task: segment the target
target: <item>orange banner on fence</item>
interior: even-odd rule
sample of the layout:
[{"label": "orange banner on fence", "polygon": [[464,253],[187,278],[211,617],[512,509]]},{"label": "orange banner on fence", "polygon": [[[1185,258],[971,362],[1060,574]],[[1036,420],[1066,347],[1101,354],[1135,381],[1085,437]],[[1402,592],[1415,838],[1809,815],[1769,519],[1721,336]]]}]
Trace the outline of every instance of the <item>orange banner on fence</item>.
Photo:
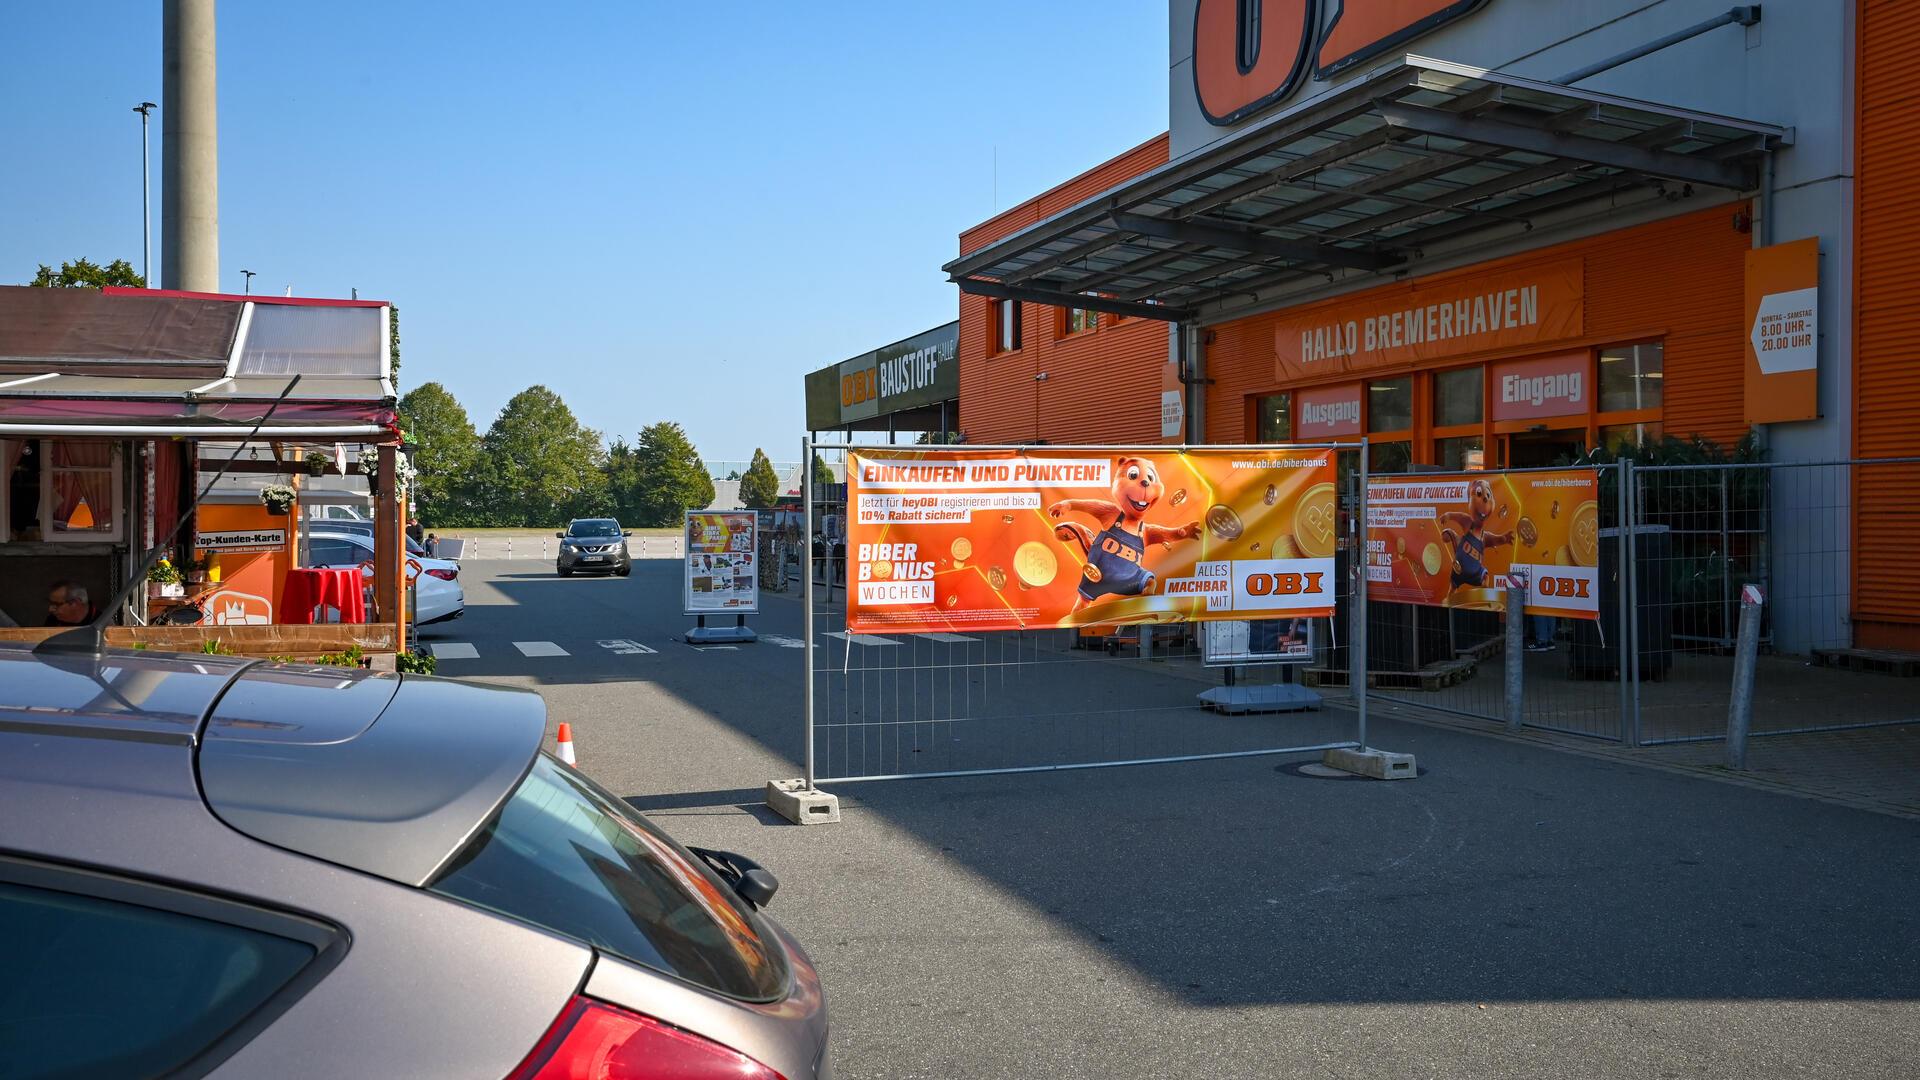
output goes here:
[{"label": "orange banner on fence", "polygon": [[1177,450],[1118,453],[1065,447],[1021,452],[856,450],[849,454],[848,630],[858,632],[933,632],[1315,616],[1333,612],[1337,506],[1333,454],[1325,450]]},{"label": "orange banner on fence", "polygon": [[1590,469],[1373,477],[1368,485],[1367,572],[1369,601],[1504,611],[1507,578],[1521,577],[1528,588],[1527,613],[1593,620],[1598,618],[1599,509],[1597,472]]},{"label": "orange banner on fence", "polygon": [[1476,275],[1451,276],[1435,281],[1419,281],[1310,307],[1276,325],[1276,376],[1282,383],[1319,379],[1413,365],[1493,350],[1550,343],[1580,337],[1584,326],[1584,261],[1576,258]]}]

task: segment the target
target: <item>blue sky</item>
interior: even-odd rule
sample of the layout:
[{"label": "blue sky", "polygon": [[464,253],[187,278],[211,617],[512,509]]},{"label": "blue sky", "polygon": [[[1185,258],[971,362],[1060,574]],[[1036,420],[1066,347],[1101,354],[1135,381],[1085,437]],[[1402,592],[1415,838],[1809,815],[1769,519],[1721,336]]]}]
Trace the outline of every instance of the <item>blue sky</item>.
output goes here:
[{"label": "blue sky", "polygon": [[[958,295],[939,272],[963,229],[1166,128],[1167,8],[1161,0],[929,3],[261,4],[228,1],[219,8],[221,285],[237,293],[249,268],[257,291],[389,299],[402,307],[403,386],[443,381],[484,430],[510,395],[537,381],[557,390],[587,424],[614,438],[661,418],[682,421],[708,459],[742,459],[762,445],[778,460],[798,457],[803,373],[955,318]],[[106,0],[85,4],[0,4],[0,146],[0,283],[24,283],[41,261],[140,259],[138,101],[162,101],[160,0]],[[159,114],[154,131],[155,265],[159,263]]]}]

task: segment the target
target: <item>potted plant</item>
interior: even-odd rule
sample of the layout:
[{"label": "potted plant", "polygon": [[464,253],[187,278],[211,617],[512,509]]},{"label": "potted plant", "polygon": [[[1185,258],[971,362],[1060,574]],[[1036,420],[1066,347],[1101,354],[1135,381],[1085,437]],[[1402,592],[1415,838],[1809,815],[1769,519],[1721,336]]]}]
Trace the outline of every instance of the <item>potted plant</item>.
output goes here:
[{"label": "potted plant", "polygon": [[149,594],[150,598],[171,598],[184,596],[181,571],[172,564],[171,560],[162,558],[147,573]]},{"label": "potted plant", "polygon": [[362,453],[357,464],[359,469],[367,478],[370,495],[377,496],[381,493],[381,479],[378,456],[368,453]]},{"label": "potted plant", "polygon": [[325,454],[317,451],[310,451],[305,456],[305,463],[310,475],[317,477],[324,475],[326,470],[333,460]]},{"label": "potted plant", "polygon": [[260,498],[269,514],[279,516],[288,515],[296,498],[295,490],[289,486],[281,484],[268,484],[261,489]]},{"label": "potted plant", "polygon": [[191,559],[187,565],[187,579],[190,584],[203,584],[207,582],[209,569],[209,555],[202,554]]}]

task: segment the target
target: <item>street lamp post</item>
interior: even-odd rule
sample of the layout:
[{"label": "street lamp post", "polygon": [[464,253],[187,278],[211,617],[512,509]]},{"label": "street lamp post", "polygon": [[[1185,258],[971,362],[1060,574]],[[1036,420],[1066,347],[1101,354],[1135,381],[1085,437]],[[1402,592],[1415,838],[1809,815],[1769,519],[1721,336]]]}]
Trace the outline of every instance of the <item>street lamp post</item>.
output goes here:
[{"label": "street lamp post", "polygon": [[150,288],[153,284],[150,271],[151,254],[150,203],[150,185],[149,114],[158,105],[148,101],[144,101],[132,109],[141,115],[142,165],[143,264],[142,269],[143,285]]},{"label": "street lamp post", "polygon": [[240,271],[244,277],[243,295],[250,295],[250,288],[251,278],[256,275],[256,272],[244,269]]}]

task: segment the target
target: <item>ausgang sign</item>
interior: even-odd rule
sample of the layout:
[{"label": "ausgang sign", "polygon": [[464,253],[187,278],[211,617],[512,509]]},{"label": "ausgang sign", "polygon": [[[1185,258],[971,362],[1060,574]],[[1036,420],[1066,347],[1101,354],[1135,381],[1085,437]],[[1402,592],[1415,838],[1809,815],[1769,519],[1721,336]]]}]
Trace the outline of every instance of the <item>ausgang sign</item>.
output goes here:
[{"label": "ausgang sign", "polygon": [[1488,0],[1250,0],[1195,0],[1193,74],[1197,103],[1209,123],[1231,125],[1292,95],[1310,74],[1322,79],[1386,52],[1482,7]]},{"label": "ausgang sign", "polygon": [[824,430],[958,398],[957,323],[952,323],[811,373],[806,378],[807,427],[811,430]]}]

